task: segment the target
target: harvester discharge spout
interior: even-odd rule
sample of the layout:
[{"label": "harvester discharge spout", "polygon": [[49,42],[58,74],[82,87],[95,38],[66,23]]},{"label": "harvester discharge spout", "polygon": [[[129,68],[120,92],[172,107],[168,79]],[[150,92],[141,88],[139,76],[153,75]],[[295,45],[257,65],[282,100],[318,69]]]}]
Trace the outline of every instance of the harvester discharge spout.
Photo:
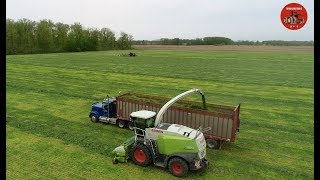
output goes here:
[{"label": "harvester discharge spout", "polygon": [[155,124],[153,125],[158,126],[160,124],[163,118],[164,113],[168,110],[167,109],[177,101],[183,98],[188,95],[193,93],[198,92],[200,93],[202,97],[203,107],[205,109],[207,109],[206,105],[205,96],[203,92],[199,89],[194,88],[190,90],[180,94],[173,98],[164,105],[159,111],[157,115],[155,120]]}]

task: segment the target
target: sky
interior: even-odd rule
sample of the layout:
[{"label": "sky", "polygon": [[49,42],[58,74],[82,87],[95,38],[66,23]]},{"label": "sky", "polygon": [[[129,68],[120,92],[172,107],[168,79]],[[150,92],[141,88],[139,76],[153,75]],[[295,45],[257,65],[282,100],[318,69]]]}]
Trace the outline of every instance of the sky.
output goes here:
[{"label": "sky", "polygon": [[[49,19],[55,22],[62,22],[68,24],[72,24],[78,22],[87,28],[101,28],[105,27],[109,28],[118,35],[122,31],[132,35],[135,40],[154,40],[162,38],[176,38],[189,39],[206,37],[211,36],[221,36],[230,38],[233,40],[249,40],[253,41],[274,40],[314,40],[314,0],[297,0],[293,1],[287,0],[198,0],[6,0],[6,17],[15,20],[25,18],[36,21],[44,19]],[[285,5],[292,2],[300,3],[305,7],[308,13],[308,20],[304,27],[295,31],[286,29],[282,24],[280,18],[280,12]]]}]

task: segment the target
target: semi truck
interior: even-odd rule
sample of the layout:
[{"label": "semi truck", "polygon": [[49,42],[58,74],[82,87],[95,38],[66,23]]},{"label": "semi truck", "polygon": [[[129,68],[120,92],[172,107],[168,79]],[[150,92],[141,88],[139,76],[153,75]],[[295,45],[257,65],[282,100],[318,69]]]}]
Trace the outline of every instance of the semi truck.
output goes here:
[{"label": "semi truck", "polygon": [[209,163],[206,159],[206,142],[203,133],[203,129],[199,127],[197,130],[178,124],[162,123],[163,116],[170,106],[180,99],[192,93],[201,92],[199,89],[191,89],[175,97],[162,106],[158,113],[147,110],[141,110],[130,113],[130,118],[133,123],[133,128],[135,133],[134,137],[130,138],[122,145],[116,148],[112,152],[115,156],[113,160],[114,163],[121,162],[126,162],[129,157],[135,164],[142,166],[147,166],[152,164],[168,169],[175,176],[181,177],[186,176],[189,170],[197,170],[208,166]]},{"label": "semi truck", "polygon": [[[202,96],[202,102],[183,100],[179,100],[169,107],[163,115],[163,122],[165,123],[185,125],[186,126],[197,130],[200,126],[205,127],[211,127],[211,130],[203,133],[206,140],[207,146],[209,148],[219,149],[226,142],[235,142],[237,132],[240,130],[240,103],[234,106],[211,104],[205,102],[205,96],[203,92],[199,90],[199,91]],[[127,92],[129,93],[124,93],[114,98],[107,97],[103,102],[96,102],[92,104],[92,108],[89,114],[89,116],[92,122],[96,122],[100,121],[112,124],[116,124],[121,128],[128,128],[133,130],[133,122],[131,117],[130,119],[130,113],[141,110],[148,110],[158,113],[160,109],[170,98],[158,96],[135,93]]]}]

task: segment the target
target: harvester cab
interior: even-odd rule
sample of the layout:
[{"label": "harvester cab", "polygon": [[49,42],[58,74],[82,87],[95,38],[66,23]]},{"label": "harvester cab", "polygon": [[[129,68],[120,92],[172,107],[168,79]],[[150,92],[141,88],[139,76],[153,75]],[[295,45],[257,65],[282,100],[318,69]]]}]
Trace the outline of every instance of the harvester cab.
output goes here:
[{"label": "harvester cab", "polygon": [[130,115],[130,119],[132,120],[134,127],[136,127],[142,129],[154,127],[155,119],[155,117],[156,113],[152,111],[142,110],[140,111],[132,112]]}]

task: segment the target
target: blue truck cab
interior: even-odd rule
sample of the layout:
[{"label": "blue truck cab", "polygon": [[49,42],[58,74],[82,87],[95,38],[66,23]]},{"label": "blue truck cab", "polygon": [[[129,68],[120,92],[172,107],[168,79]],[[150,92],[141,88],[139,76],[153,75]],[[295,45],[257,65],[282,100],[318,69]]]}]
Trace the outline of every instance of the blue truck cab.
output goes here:
[{"label": "blue truck cab", "polygon": [[116,123],[116,115],[117,117],[116,108],[116,99],[114,98],[107,98],[100,103],[100,102],[96,102],[92,104],[92,108],[89,114],[89,116],[92,122],[97,122],[99,121],[106,122],[114,124]]}]

